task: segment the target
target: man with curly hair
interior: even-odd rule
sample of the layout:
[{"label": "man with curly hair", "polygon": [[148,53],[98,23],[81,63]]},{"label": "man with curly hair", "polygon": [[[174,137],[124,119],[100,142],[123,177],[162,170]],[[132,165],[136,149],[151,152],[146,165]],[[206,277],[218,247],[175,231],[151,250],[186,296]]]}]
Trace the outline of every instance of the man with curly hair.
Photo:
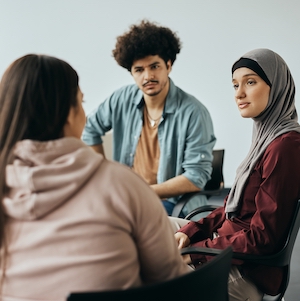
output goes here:
[{"label": "man with curly hair", "polygon": [[[180,52],[181,44],[177,35],[168,28],[143,20],[140,24],[131,26],[129,31],[118,37],[113,55],[118,64],[130,72],[136,84],[123,87],[117,90],[88,116],[83,136],[84,141],[98,152],[104,154],[101,137],[113,128],[113,159],[129,166],[137,173],[151,186],[161,199],[168,214],[171,215],[174,207],[180,196],[188,192],[194,192],[203,189],[210,176],[212,169],[212,150],[216,140],[210,115],[205,106],[194,97],[179,89],[169,77],[176,55]],[[184,207],[184,214],[207,202],[205,196],[197,196]]]}]

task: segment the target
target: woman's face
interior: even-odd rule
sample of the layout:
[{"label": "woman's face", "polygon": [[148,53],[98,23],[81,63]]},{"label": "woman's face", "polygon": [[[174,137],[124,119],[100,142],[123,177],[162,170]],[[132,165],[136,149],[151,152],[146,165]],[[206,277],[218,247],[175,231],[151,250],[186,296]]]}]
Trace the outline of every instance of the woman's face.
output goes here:
[{"label": "woman's face", "polygon": [[75,107],[71,107],[67,121],[64,127],[64,137],[75,137],[80,139],[86,122],[86,116],[82,105],[83,101],[83,94],[78,86],[77,97],[77,106]]},{"label": "woman's face", "polygon": [[232,80],[235,91],[235,100],[242,117],[247,118],[253,118],[258,116],[264,111],[267,106],[270,92],[270,88],[263,79],[252,70],[246,67],[242,67],[235,70],[233,74]]}]

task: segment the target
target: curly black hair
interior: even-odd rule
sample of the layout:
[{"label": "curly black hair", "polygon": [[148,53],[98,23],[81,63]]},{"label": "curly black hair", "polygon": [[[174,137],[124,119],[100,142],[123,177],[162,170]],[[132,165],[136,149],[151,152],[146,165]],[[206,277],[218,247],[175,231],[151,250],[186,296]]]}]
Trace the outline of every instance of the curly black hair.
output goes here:
[{"label": "curly black hair", "polygon": [[176,59],[176,55],[180,52],[181,47],[181,43],[176,33],[165,27],[159,26],[155,23],[152,23],[146,20],[142,20],[140,24],[131,26],[129,31],[118,37],[115,48],[112,52],[115,59],[119,65],[130,71],[134,61],[150,55],[158,55],[167,63],[170,59],[172,66]]}]

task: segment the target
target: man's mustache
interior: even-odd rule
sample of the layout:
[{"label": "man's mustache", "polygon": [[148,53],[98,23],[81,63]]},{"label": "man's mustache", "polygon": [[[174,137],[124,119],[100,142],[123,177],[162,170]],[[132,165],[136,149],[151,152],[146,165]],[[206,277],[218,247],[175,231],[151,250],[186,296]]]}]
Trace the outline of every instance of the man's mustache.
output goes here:
[{"label": "man's mustache", "polygon": [[158,83],[158,81],[156,80],[151,80],[147,81],[147,82],[142,85],[145,86],[150,83]]}]

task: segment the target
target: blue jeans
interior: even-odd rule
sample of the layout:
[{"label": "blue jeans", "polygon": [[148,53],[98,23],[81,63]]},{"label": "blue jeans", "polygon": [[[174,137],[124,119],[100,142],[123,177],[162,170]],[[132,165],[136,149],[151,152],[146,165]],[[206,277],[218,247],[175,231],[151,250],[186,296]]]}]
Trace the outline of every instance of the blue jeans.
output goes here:
[{"label": "blue jeans", "polygon": [[171,216],[174,208],[175,204],[172,203],[168,201],[162,201],[162,203],[164,207],[167,212],[168,215]]},{"label": "blue jeans", "polygon": [[[162,201],[164,207],[167,212],[168,216],[172,216],[172,213],[175,206],[176,205],[168,201]],[[181,212],[179,216],[180,218],[184,218],[186,216]]]}]

